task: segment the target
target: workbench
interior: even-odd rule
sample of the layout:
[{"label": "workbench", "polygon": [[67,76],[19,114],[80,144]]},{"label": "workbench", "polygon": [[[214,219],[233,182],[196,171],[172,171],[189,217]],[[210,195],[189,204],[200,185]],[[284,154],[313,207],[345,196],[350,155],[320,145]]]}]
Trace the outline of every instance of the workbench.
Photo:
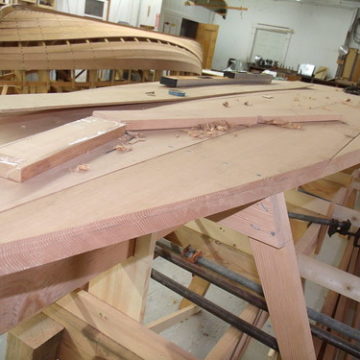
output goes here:
[{"label": "workbench", "polygon": [[[210,113],[219,117],[234,114],[261,116],[283,114],[314,116],[318,114],[341,115],[342,122],[303,123],[300,129],[268,125],[236,128],[215,137],[195,137],[180,129],[143,132],[145,140],[133,144],[130,152],[108,152],[117,142],[111,142],[23,183],[0,179],[0,331],[4,332],[74,290],[90,282],[94,294],[101,285],[90,281],[97,275],[124,261],[135,276],[123,277],[117,288],[117,298],[123,313],[141,322],[155,241],[191,220],[209,217],[214,221],[249,237],[249,242],[264,291],[272,323],[283,359],[316,359],[306,311],[299,270],[283,192],[360,164],[360,124],[359,119],[360,99],[337,89],[316,85],[309,88],[233,95],[177,103],[125,104],[110,108],[119,112],[116,116],[140,118],[203,116]],[[0,145],[91,114],[96,106],[79,109],[62,109],[31,113],[4,115],[0,118]],[[193,359],[184,351],[167,347],[168,343],[158,343],[169,359]],[[77,164],[89,164],[89,171],[74,171]],[[75,309],[80,300],[74,300],[71,306]],[[150,344],[144,340],[144,353]],[[143,331],[140,324],[136,331]]]}]

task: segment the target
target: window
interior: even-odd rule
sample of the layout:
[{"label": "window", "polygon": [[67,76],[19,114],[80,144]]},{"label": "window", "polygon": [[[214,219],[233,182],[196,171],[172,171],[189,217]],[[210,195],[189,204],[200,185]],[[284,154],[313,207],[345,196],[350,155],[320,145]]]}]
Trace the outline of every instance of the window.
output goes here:
[{"label": "window", "polygon": [[88,15],[96,17],[103,18],[104,14],[104,10],[105,6],[104,0],[86,0],[85,3],[85,14]]},{"label": "window", "polygon": [[291,35],[293,32],[290,28],[279,27],[268,25],[262,24],[258,24],[255,30],[255,34],[250,58],[250,61],[254,61],[254,56],[260,56],[264,59],[270,59],[277,62],[281,64],[285,63],[287,52],[289,46]]}]

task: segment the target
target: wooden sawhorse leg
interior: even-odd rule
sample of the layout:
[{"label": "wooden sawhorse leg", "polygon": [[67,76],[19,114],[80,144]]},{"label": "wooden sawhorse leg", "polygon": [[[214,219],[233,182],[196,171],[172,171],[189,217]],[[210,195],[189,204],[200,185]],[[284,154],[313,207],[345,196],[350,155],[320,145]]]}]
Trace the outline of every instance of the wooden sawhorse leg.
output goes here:
[{"label": "wooden sawhorse leg", "polygon": [[252,205],[233,214],[221,220],[221,223],[249,236],[253,253],[268,307],[272,324],[279,346],[282,359],[290,360],[309,360],[316,359],[306,308],[293,240],[290,227],[285,201],[283,194],[277,194]]}]

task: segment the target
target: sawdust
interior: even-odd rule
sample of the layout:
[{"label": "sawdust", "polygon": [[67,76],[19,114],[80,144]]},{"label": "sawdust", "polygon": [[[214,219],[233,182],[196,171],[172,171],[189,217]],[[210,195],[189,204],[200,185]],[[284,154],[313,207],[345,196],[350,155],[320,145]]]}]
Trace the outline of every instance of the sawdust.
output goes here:
[{"label": "sawdust", "polygon": [[205,124],[201,124],[196,127],[192,128],[189,130],[185,130],[188,135],[194,138],[201,138],[199,139],[215,137],[223,134],[227,132],[230,128],[229,124],[225,121],[216,121],[218,122],[214,122]]}]

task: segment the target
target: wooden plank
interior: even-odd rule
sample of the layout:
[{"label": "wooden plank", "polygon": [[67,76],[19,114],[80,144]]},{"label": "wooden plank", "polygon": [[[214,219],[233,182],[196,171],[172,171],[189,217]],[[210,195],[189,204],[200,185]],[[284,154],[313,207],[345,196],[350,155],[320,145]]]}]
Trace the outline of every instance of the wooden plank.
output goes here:
[{"label": "wooden plank", "polygon": [[[244,339],[246,334],[245,334],[233,327],[229,327],[224,334],[212,349],[206,356],[205,360],[231,360],[240,359],[242,355],[246,349],[247,345],[249,339]],[[262,327],[267,317],[263,318],[262,315],[264,312],[255,307],[249,304],[239,315],[239,317],[247,322],[252,324],[260,328]]]},{"label": "wooden plank", "polygon": [[[282,230],[275,235],[281,239],[275,239],[275,243],[275,247],[269,245],[257,240],[252,240],[251,245],[267,303],[271,320],[279,345],[281,356],[286,359],[316,359],[306,310],[305,301],[300,279],[299,269],[298,269],[294,245],[292,241],[290,227],[285,205],[284,196],[277,195],[272,198],[272,203],[276,210],[274,214],[278,223]],[[281,248],[276,247],[278,243],[282,244]]]},{"label": "wooden plank", "polygon": [[[74,256],[70,256],[60,261],[53,262],[44,267],[37,267],[30,266],[30,270],[26,271],[26,268],[21,271],[10,274],[6,276],[2,275],[0,283],[0,301],[2,305],[0,308],[0,333],[3,333],[16,325],[23,320],[29,318],[46,306],[51,304],[72,291],[84,285],[92,278],[118,263],[123,261],[133,254],[133,246],[132,241],[128,241],[108,247]],[[13,313],[8,311],[15,306],[20,311]]]},{"label": "wooden plank", "polygon": [[321,226],[320,224],[316,224],[312,223],[307,229],[301,238],[297,241],[295,246],[296,250],[297,253],[300,254],[311,255],[313,252],[317,243],[319,233]]},{"label": "wooden plank", "polygon": [[[148,118],[146,114],[142,114],[142,119],[127,119],[125,113],[121,112],[110,112],[110,115],[103,111],[94,112],[94,117],[109,119],[120,120],[126,124],[128,130],[135,131],[174,129],[180,129],[193,128],[208,125],[209,130],[213,127],[212,132],[225,131],[231,128],[242,126],[248,127],[262,124],[289,127],[293,124],[324,122],[334,122],[341,121],[341,116],[337,114],[322,114],[300,115],[286,114],[288,115],[266,116],[262,115],[252,116],[239,116],[233,117],[221,115],[222,116],[207,115],[206,110],[200,115],[189,117],[185,117],[163,118],[155,117],[156,115],[152,113],[152,118]],[[130,116],[136,116],[133,111]]]},{"label": "wooden plank", "polygon": [[[27,112],[80,107],[106,106],[113,105],[134,104],[168,102],[182,102],[191,99],[197,99],[225,95],[242,94],[259,92],[264,91],[268,92],[285,90],[298,89],[310,87],[304,83],[288,82],[279,82],[275,81],[270,85],[249,85],[240,87],[236,85],[204,87],[198,87],[194,89],[187,89],[186,97],[178,97],[169,94],[167,88],[156,83],[133,84],[86,90],[76,93],[42,94],[18,95],[4,98],[1,103],[0,114],[21,113]],[[155,92],[155,96],[147,95]]]},{"label": "wooden plank", "polygon": [[[83,291],[76,293],[62,299],[58,302],[59,307],[67,311],[77,318],[81,320],[83,330],[86,326],[96,329],[103,337],[107,337],[124,349],[133,356],[132,358],[148,360],[169,359],[178,360],[195,359],[193,356],[178,347],[145,327],[126,315],[88,293]],[[52,318],[52,314],[46,310],[45,313]],[[129,356],[124,354],[123,357],[128,360]],[[55,315],[57,319],[62,316],[56,316],[56,310]]]},{"label": "wooden plank", "polygon": [[357,301],[360,301],[360,280],[358,277],[327,264],[305,255],[298,254],[298,259],[301,276],[324,287]]},{"label": "wooden plank", "polygon": [[105,143],[124,134],[125,130],[125,125],[121,123],[102,119],[90,118],[86,118],[22,139],[0,147],[0,176],[9,179],[19,182],[24,181],[45,171],[69,160],[81,154]]},{"label": "wooden plank", "polygon": [[8,333],[6,359],[11,360],[19,359],[20,360],[53,360],[57,357],[57,352],[61,339],[64,327],[50,318],[40,313],[29,320],[22,323]]},{"label": "wooden plank", "polygon": [[155,320],[150,323],[146,324],[149,329],[157,333],[159,333],[165,330],[178,323],[187,319],[193,315],[199,313],[202,309],[197,306],[193,304],[190,305],[163,317],[159,319]]},{"label": "wooden plank", "polygon": [[257,239],[272,246],[279,248],[283,247],[289,240],[282,234],[288,230],[283,228],[283,224],[278,221],[278,214],[287,214],[285,202],[280,202],[276,196],[265,199],[239,210],[232,210],[227,214],[217,214],[216,218],[225,216],[219,221],[220,223],[249,236]]},{"label": "wooden plank", "polygon": [[[210,285],[210,283],[202,278],[195,275],[196,276],[193,276],[190,284],[188,287],[190,290],[200,295],[205,296],[206,293]],[[180,302],[179,307],[180,310],[188,307],[193,304],[192,302],[185,298]]]},{"label": "wooden plank", "polygon": [[140,322],[143,322],[146,302],[146,297],[148,290],[154,253],[155,243],[162,236],[159,234],[151,234],[136,239],[134,254],[135,255],[89,282],[88,292],[123,312],[123,313]]}]

